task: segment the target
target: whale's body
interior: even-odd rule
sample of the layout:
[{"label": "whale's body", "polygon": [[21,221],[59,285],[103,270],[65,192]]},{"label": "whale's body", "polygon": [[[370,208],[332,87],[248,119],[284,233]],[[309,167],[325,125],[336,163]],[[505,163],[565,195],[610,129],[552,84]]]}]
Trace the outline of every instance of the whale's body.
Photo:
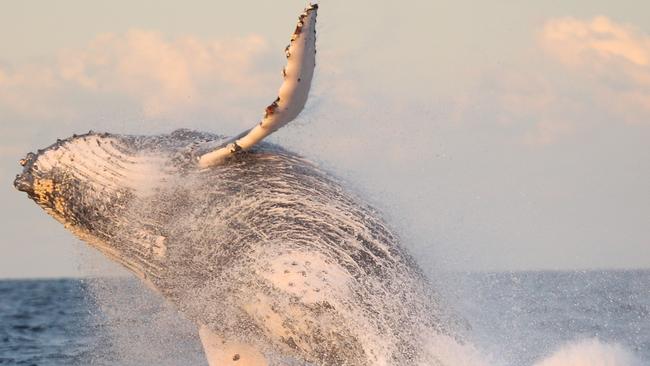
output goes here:
[{"label": "whale's body", "polygon": [[317,365],[405,365],[421,360],[424,336],[446,331],[432,291],[412,259],[405,252],[374,210],[345,191],[337,181],[301,157],[273,145],[262,144],[223,165],[203,170],[194,164],[198,147],[222,140],[219,136],[181,130],[168,135],[143,137],[91,133],[58,142],[23,161],[24,171],[15,184],[74,233],[113,259],[125,265],[160,293],[206,332],[227,340],[251,345],[261,352],[280,352]]},{"label": "whale's body", "polygon": [[301,157],[260,140],[297,117],[306,102],[315,66],[315,32],[317,5],[309,5],[301,15],[285,52],[287,61],[277,99],[267,107],[261,123],[231,139],[182,129],[159,137],[91,133],[62,140],[21,160],[23,172],[14,183],[74,234],[132,271],[196,323],[210,365],[267,366],[269,354],[281,354],[316,365],[390,365],[439,364],[425,352],[425,342],[431,335],[449,332],[449,326],[426,279],[373,209],[346,192],[336,180]]}]

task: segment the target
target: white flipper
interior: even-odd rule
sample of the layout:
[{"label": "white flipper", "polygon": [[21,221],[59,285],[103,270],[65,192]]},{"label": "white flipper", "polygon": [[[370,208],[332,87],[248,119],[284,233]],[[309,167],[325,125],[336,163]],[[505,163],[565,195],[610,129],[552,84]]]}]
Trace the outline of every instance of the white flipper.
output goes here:
[{"label": "white flipper", "polygon": [[241,150],[247,150],[275,131],[294,119],[302,110],[307,100],[315,66],[315,58],[316,20],[318,5],[310,4],[301,15],[291,39],[290,45],[286,47],[287,64],[283,71],[284,81],[279,90],[277,99],[266,108],[265,115],[261,122],[251,129],[241,134],[232,141],[217,149],[203,155],[199,159],[199,165],[204,168],[222,163],[229,156]]},{"label": "white flipper", "polygon": [[251,345],[235,342],[228,342],[221,337],[217,335],[204,325],[199,328],[199,334],[209,366],[268,366],[268,362],[262,353]]}]

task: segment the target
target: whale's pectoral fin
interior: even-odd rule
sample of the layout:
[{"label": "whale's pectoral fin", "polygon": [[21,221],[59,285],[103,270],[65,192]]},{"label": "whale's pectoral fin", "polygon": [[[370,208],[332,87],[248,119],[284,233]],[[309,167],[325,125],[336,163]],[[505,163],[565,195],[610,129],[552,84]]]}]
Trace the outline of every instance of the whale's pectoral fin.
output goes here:
[{"label": "whale's pectoral fin", "polygon": [[209,366],[267,366],[268,362],[263,354],[259,350],[252,346],[247,344],[236,342],[229,342],[213,332],[206,326],[199,327],[199,334]]},{"label": "whale's pectoral fin", "polygon": [[314,4],[307,7],[300,17],[297,26],[285,51],[287,59],[287,63],[282,73],[284,80],[279,90],[277,99],[267,107],[262,121],[250,130],[246,131],[213,151],[200,156],[199,164],[202,168],[220,164],[233,154],[250,148],[275,131],[294,119],[302,110],[307,100],[315,67],[315,58],[316,20],[318,5]]}]

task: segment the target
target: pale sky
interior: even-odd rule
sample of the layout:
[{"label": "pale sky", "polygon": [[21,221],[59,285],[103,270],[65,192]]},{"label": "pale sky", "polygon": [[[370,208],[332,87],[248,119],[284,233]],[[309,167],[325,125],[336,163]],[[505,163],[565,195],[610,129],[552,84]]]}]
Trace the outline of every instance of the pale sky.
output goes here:
[{"label": "pale sky", "polygon": [[[317,70],[310,100],[299,118],[270,139],[318,162],[346,181],[350,188],[379,208],[426,269],[477,270],[601,269],[650,268],[650,2],[644,1],[481,2],[465,1],[425,1],[399,2],[323,0],[319,9]],[[72,134],[91,130],[119,133],[165,133],[181,127],[232,135],[253,125],[276,94],[284,61],[283,50],[304,3],[300,1],[184,1],[131,1],[91,2],[80,0],[46,2],[29,0],[4,4],[0,17],[0,201],[0,277],[84,276],[78,265],[88,257],[83,245],[12,185],[20,157]]]}]

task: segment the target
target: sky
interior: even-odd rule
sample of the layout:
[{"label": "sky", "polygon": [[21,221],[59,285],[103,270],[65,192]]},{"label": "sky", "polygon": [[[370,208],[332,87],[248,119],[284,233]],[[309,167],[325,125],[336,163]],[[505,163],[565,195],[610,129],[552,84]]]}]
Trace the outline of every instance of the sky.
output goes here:
[{"label": "sky", "polygon": [[[377,207],[425,269],[464,270],[569,270],[650,268],[650,3],[646,1],[501,1],[477,3],[473,1],[412,1],[408,3],[324,0],[319,3],[317,69],[309,102],[299,118],[270,139],[311,159],[343,179],[347,187]],[[276,94],[284,61],[283,50],[304,3],[300,1],[131,1],[91,2],[76,0],[49,2],[30,0],[6,3],[0,16],[0,203],[0,278],[82,276],[93,253],[11,185],[21,157],[58,139],[90,130],[118,133],[157,134],[184,127],[231,135],[253,126]]]}]

